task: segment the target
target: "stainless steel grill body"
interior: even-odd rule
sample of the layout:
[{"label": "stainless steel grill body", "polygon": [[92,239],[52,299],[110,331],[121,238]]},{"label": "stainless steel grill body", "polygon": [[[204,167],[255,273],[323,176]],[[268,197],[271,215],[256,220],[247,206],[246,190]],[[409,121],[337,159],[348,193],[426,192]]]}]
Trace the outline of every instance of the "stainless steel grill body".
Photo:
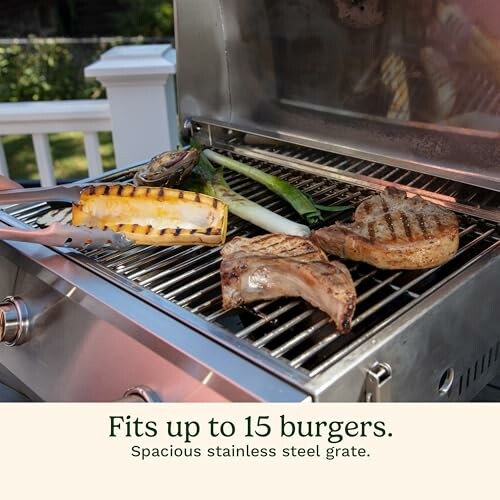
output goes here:
[{"label": "stainless steel grill body", "polygon": [[[113,305],[112,312],[121,322],[133,320],[143,326],[153,311],[172,325],[167,331],[177,332],[174,351],[180,338],[192,340],[221,352],[238,357],[240,363],[255,368],[260,375],[252,380],[256,387],[242,390],[249,382],[249,374],[232,373],[232,383],[238,380],[239,391],[233,387],[223,394],[232,399],[253,397],[274,400],[280,394],[300,399],[358,401],[367,398],[367,375],[377,363],[390,366],[390,393],[384,392],[377,397],[398,401],[421,400],[468,400],[494,376],[498,367],[500,333],[497,327],[499,290],[496,281],[500,264],[498,222],[477,217],[486,213],[498,221],[498,211],[479,209],[471,204],[476,196],[483,196],[495,205],[496,196],[489,192],[478,192],[459,203],[451,202],[450,190],[462,190],[460,185],[444,187],[448,181],[442,180],[436,191],[425,194],[436,202],[461,209],[461,249],[451,262],[435,270],[408,272],[381,271],[364,264],[348,264],[357,288],[358,302],[352,333],[346,336],[339,335],[323,314],[299,300],[280,299],[235,311],[224,311],[221,306],[219,267],[221,260],[218,248],[194,247],[134,247],[123,251],[97,250],[79,254],[69,250],[60,250],[64,266],[85,274],[92,273],[103,286],[102,302],[110,304],[113,296],[118,293],[127,301]],[[229,142],[212,144],[233,155],[236,150],[243,159],[294,183],[323,203],[356,204],[385,186],[379,179],[367,176],[349,179],[349,170],[369,167],[375,172],[387,169],[382,165],[374,165],[350,158],[335,157],[337,169],[321,174],[313,168],[319,152],[274,146],[274,152],[264,159],[270,146],[246,146],[232,133]],[[238,174],[227,174],[227,181],[239,192],[288,217],[295,218],[289,207],[276,196]],[[32,223],[50,208],[42,204],[31,207],[10,207],[5,217],[11,224]],[[258,229],[232,216],[229,236],[259,234]],[[206,352],[204,377],[212,370],[219,378],[219,356]],[[170,381],[179,378],[170,376],[149,383],[169,399]],[[34,348],[28,345],[0,353],[17,367],[17,356]],[[130,180],[131,171],[123,171],[106,176],[101,180],[123,182]],[[140,344],[160,334],[158,328],[145,332]],[[351,214],[331,214],[325,223],[349,218]],[[263,389],[267,377],[273,392],[257,394],[256,386]],[[123,367],[118,379],[124,384],[129,367]],[[199,368],[200,361],[188,356],[189,363]],[[204,125],[200,126],[200,139],[207,133]],[[43,388],[49,399],[55,395]],[[453,378],[450,387],[445,387],[449,377]],[[130,318],[130,311],[137,311],[137,316]],[[34,362],[32,352],[27,365]]]},{"label": "stainless steel grill body", "polygon": [[[4,295],[21,297],[30,309],[30,341],[17,346],[0,345],[0,380],[33,397],[45,400],[118,400],[130,386],[149,386],[163,400],[376,401],[469,401],[498,371],[500,363],[500,287],[497,279],[500,269],[500,186],[498,121],[500,90],[496,65],[482,64],[465,56],[473,26],[483,29],[484,13],[472,20],[441,26],[437,38],[430,34],[437,15],[436,2],[380,2],[382,21],[366,27],[366,17],[353,9],[363,2],[205,0],[176,2],[179,101],[185,136],[286,179],[323,204],[355,205],[388,186],[395,186],[456,211],[460,222],[460,248],[454,259],[439,268],[421,271],[383,271],[361,263],[348,262],[359,299],[350,335],[339,335],[325,316],[299,299],[283,299],[259,303],[233,311],[222,310],[219,271],[221,257],[218,248],[137,246],[120,251],[52,249],[26,244],[0,244]],[[456,91],[453,109],[439,119],[432,107],[432,83],[426,77],[419,50],[428,46],[437,47],[448,60]],[[391,97],[383,87],[382,62],[393,53],[404,62],[405,71],[392,75],[396,81],[406,77],[409,90],[408,117],[389,118]],[[298,217],[284,201],[247,178],[226,171],[225,178],[237,192],[291,219]],[[52,207],[44,203],[8,207],[0,215],[0,223],[16,227],[31,226]],[[260,234],[257,227],[231,216],[227,238]],[[93,180],[130,182],[134,169],[124,169]],[[350,219],[352,212],[329,214],[324,224]]]}]

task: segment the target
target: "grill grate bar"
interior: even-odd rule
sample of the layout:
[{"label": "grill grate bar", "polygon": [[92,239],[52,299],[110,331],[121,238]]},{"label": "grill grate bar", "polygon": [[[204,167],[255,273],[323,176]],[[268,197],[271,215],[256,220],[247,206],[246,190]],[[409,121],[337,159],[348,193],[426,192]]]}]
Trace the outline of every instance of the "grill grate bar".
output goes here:
[{"label": "grill grate bar", "polygon": [[285,323],[279,327],[271,331],[252,344],[256,347],[262,347],[266,345],[271,341],[276,338],[280,335],[285,332],[290,328],[298,324],[304,320],[312,315],[314,311],[310,309],[302,313],[290,320]]},{"label": "grill grate bar", "polygon": [[318,342],[312,347],[305,351],[301,354],[295,358],[291,360],[289,364],[294,368],[299,368],[308,360],[324,348],[340,338],[341,335],[337,333],[331,333]]},{"label": "grill grate bar", "polygon": [[[301,304],[300,301],[292,301],[270,314],[264,316],[259,320],[255,322],[249,327],[243,329],[236,334],[236,337],[241,338],[246,338],[253,332],[259,328],[267,324]],[[277,300],[273,301],[268,301],[261,305],[269,305],[273,303],[277,302]],[[262,307],[259,308],[262,309]]]},{"label": "grill grate bar", "polygon": [[[137,260],[132,257],[124,262],[121,262],[116,266],[117,272],[126,275],[131,279],[135,279],[145,274],[154,270],[155,266],[153,265],[147,266],[151,263],[158,263],[158,258],[167,257],[167,260],[163,260],[161,261],[163,265],[167,264],[169,254],[174,253],[174,255],[171,259],[177,258],[197,252],[197,247],[188,247],[187,249],[176,254],[172,249],[172,247],[166,247],[139,260]],[[132,265],[128,263],[132,261]]]},{"label": "grill grate bar", "polygon": [[[219,273],[219,268],[207,274],[205,274],[198,278],[185,285],[174,290],[166,294],[163,294],[164,298],[169,299],[173,299],[177,295],[182,293],[192,288],[197,286],[206,281],[215,277],[218,279]],[[209,267],[208,265],[204,267]]]},{"label": "grill grate bar", "polygon": [[[140,285],[145,286],[149,285],[154,282],[169,275],[174,274],[184,269],[191,267],[192,265],[204,260],[212,255],[219,255],[220,250],[217,246],[208,251],[199,254],[187,260],[184,260],[180,263],[164,270],[148,278],[146,278],[140,281]],[[184,275],[187,279],[193,274],[195,274],[197,268],[193,268]],[[155,271],[165,267],[162,262],[160,266],[152,266],[152,270]],[[173,262],[179,260],[177,255],[172,258]],[[196,248],[194,252],[184,252],[184,255],[191,253],[195,253]],[[217,263],[217,260],[213,261]]]},{"label": "grill grate bar", "polygon": [[310,337],[317,331],[326,326],[329,322],[329,318],[324,318],[316,323],[312,326],[303,331],[294,337],[277,348],[270,352],[271,356],[278,358],[281,357],[288,352],[293,348],[303,342]]},{"label": "grill grate bar", "polygon": [[[162,292],[171,286],[171,285],[193,277],[200,274],[209,269],[215,265],[219,264],[222,259],[220,256],[215,259],[211,260],[207,263],[198,266],[182,274],[176,276],[171,279],[160,283],[150,289],[154,292]],[[195,286],[195,282],[191,282],[185,287],[190,287]],[[173,296],[178,290],[174,290],[169,293],[169,296]],[[161,278],[168,274],[169,269],[163,272]],[[203,280],[207,278],[207,276],[203,276]],[[181,287],[184,291],[187,288]],[[150,284],[149,280],[146,284]],[[141,283],[143,287],[146,285]],[[183,269],[186,266],[182,266]]]},{"label": "grill grate bar", "polygon": [[[190,302],[194,301],[198,298],[203,297],[206,293],[219,288],[220,284],[218,280],[210,286],[207,286],[201,291],[196,292],[185,298],[181,300],[177,301],[177,304],[183,306],[188,306]],[[202,303],[197,306],[190,308],[191,311],[195,313],[201,312],[209,307],[214,305],[220,303],[221,299],[221,294],[211,299]]]}]

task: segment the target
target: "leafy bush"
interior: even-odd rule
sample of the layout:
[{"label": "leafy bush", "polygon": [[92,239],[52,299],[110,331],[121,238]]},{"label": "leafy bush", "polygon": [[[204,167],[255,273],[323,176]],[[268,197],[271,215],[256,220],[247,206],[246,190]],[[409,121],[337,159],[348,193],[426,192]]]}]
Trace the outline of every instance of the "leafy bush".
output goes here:
[{"label": "leafy bush", "polygon": [[95,98],[102,96],[104,91],[97,81],[86,81],[83,76],[83,67],[97,59],[103,47],[93,47],[92,51],[83,58],[75,56],[73,52],[75,46],[59,44],[49,40],[42,43],[30,43],[26,45],[14,44],[6,46],[0,46],[0,102],[6,102],[72,99]]},{"label": "leafy bush", "polygon": [[115,26],[118,32],[123,36],[134,36],[161,37],[172,36],[174,31],[173,4],[172,0],[120,0],[121,11],[113,16]]}]

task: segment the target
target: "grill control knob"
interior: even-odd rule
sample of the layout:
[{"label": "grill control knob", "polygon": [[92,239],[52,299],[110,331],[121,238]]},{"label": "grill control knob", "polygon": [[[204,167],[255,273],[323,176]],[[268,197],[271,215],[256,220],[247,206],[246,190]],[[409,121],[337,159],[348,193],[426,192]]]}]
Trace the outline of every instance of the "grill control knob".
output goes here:
[{"label": "grill control knob", "polygon": [[28,339],[29,315],[28,309],[25,303],[18,297],[6,297],[0,304],[0,341],[10,346],[19,345],[27,341]]}]

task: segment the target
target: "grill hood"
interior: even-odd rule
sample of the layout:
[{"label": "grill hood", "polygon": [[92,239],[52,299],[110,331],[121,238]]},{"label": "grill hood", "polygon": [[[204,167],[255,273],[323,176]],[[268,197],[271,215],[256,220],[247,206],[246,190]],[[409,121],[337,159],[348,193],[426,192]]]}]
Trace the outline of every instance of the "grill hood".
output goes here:
[{"label": "grill hood", "polygon": [[500,64],[497,54],[500,43],[500,5],[496,1],[483,2],[479,9],[465,1],[363,0],[355,2],[344,0],[205,0],[184,0],[176,2],[176,39],[178,54],[178,94],[181,119],[222,125],[226,127],[407,169],[496,190],[500,189]]}]

